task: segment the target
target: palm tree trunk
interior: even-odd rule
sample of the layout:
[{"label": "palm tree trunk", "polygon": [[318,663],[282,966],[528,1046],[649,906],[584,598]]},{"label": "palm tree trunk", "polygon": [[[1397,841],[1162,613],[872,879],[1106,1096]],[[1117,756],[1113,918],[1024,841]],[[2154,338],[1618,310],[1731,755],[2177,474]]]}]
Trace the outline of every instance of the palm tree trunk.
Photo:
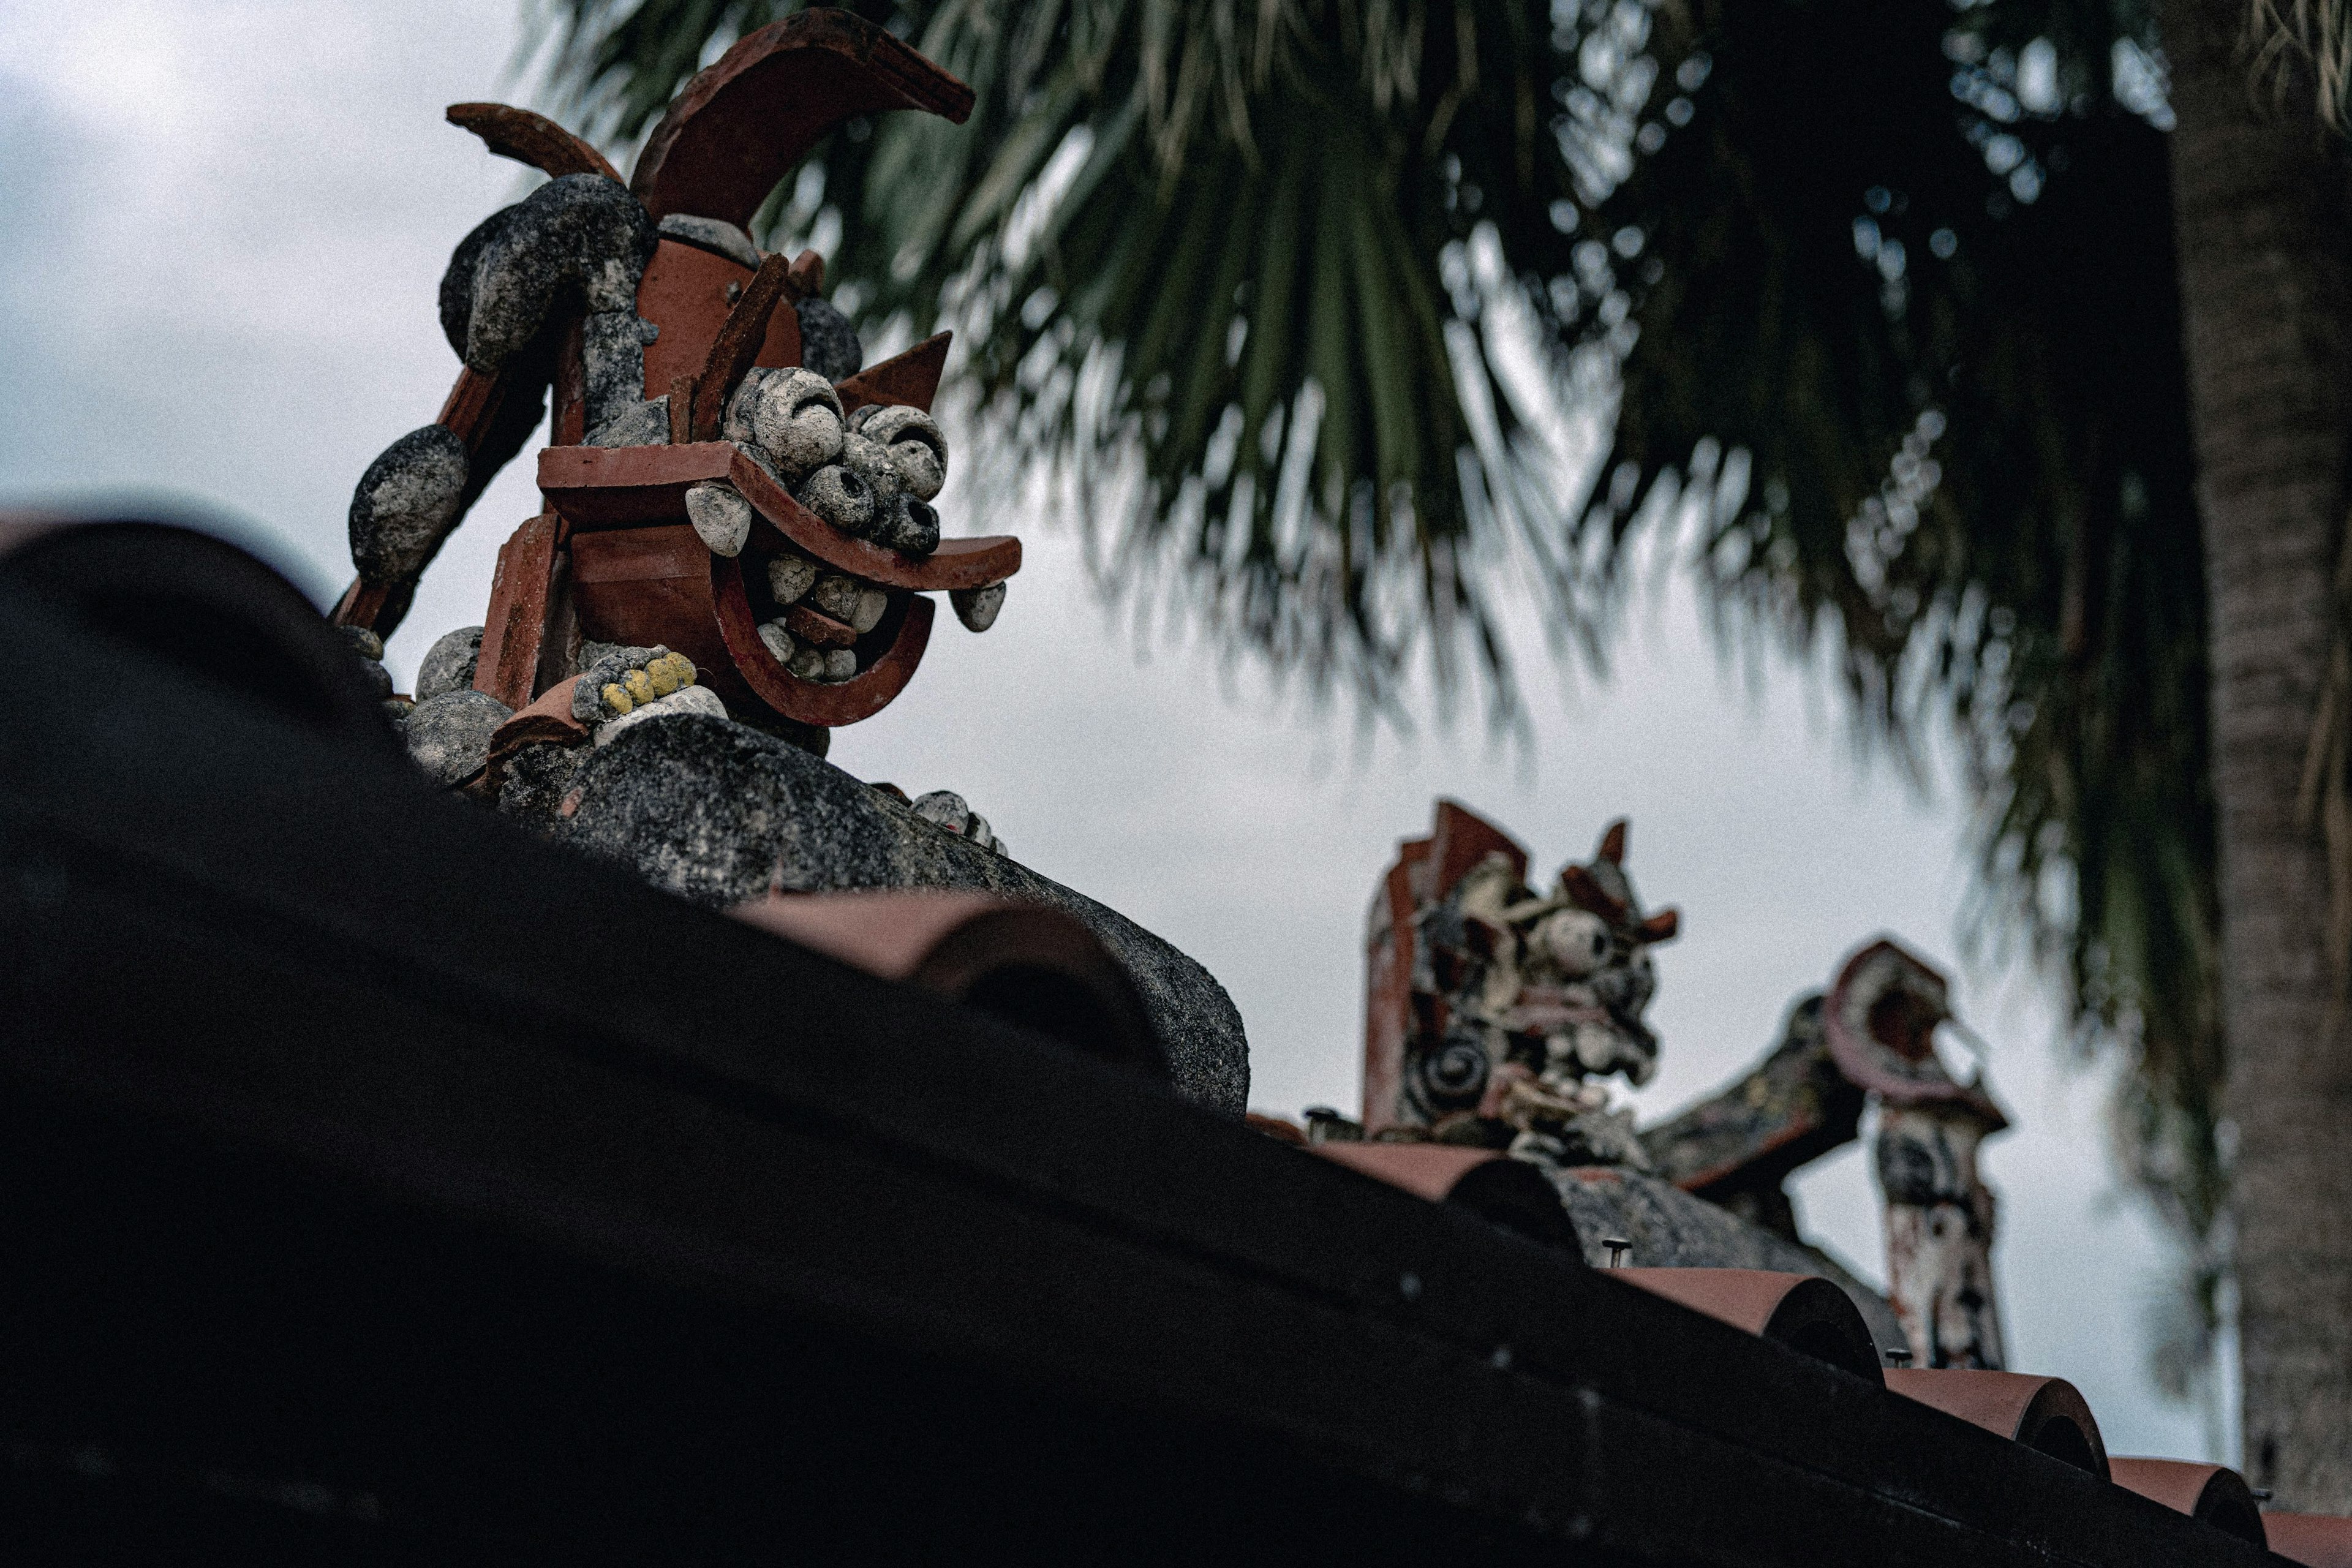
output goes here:
[{"label": "palm tree trunk", "polygon": [[2296,809],[2302,771],[2335,631],[2331,583],[2347,508],[2347,349],[2352,349],[2352,203],[2342,154],[2302,106],[2273,109],[2252,84],[2239,44],[2246,0],[2169,0],[2161,30],[2173,71],[2173,188],[2210,606],[2214,773],[2220,827],[2224,1026],[2231,1069],[2225,1104],[2239,1134],[2232,1197],[2243,1369],[2245,1461],[2254,1485],[2274,1487],[2281,1507],[2352,1514],[2352,1037],[2338,1005],[2326,944],[2328,887],[2324,851]]}]

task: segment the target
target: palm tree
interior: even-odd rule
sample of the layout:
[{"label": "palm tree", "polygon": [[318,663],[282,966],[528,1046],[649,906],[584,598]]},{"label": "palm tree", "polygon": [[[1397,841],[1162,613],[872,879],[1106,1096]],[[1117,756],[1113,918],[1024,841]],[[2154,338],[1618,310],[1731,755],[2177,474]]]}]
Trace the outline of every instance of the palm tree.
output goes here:
[{"label": "palm tree", "polygon": [[[2219,806],[2223,1011],[2231,1047],[2230,1113],[2242,1133],[2232,1178],[2244,1367],[2246,1449],[2252,1471],[2299,1503],[2352,1512],[2352,1233],[2341,1217],[2352,1204],[2352,1172],[2336,1142],[2335,1110],[2352,1104],[2344,966],[2352,814],[2345,776],[2346,622],[2339,590],[2347,489],[2347,352],[2352,349],[2352,192],[2341,144],[2290,114],[2261,112],[2239,55],[2245,14],[2231,0],[2170,0],[2162,17],[2175,73],[2174,190],[2210,602],[2215,795]],[[2312,832],[2315,810],[2330,832]]]},{"label": "palm tree", "polygon": [[[1506,562],[1533,559],[1562,637],[1604,647],[1615,578],[1640,528],[1694,509],[1705,530],[1697,562],[1727,636],[1837,647],[1858,734],[1900,757],[1940,724],[1960,735],[1980,816],[1982,924],[2023,935],[2065,981],[2083,1044],[2125,1053],[2118,1151],[2189,1245],[2198,1321],[2209,1323],[2233,1214],[2252,1469],[2296,1505],[2352,1510],[2352,1235],[2323,1119],[2347,1095],[2330,956],[2352,943],[2352,892],[2330,929],[2328,866],[2308,821],[2339,821],[2352,889],[2352,658],[2341,661],[2338,719],[2313,731],[2330,655],[2346,421],[2336,403],[2345,321],[2342,159],[2296,114],[2263,114],[2236,49],[2247,0],[2175,0],[2160,19],[2128,0],[1556,0],[1546,7],[1492,0],[860,1],[978,93],[963,129],[907,116],[845,126],[763,215],[780,246],[818,236],[842,302],[869,323],[954,324],[998,445],[1087,490],[1083,515],[1124,592],[1178,596],[1210,628],[1315,681],[1390,705],[1417,659],[1507,716],[1515,701],[1496,608]],[[609,140],[636,135],[716,42],[794,7],[769,0],[559,0],[557,78]],[[1589,494],[1570,485],[1544,432],[1559,388],[1608,416],[1613,447]],[[2335,36],[2294,0],[2270,63],[2304,87]],[[2224,1211],[2230,1121],[2245,1130]]]}]

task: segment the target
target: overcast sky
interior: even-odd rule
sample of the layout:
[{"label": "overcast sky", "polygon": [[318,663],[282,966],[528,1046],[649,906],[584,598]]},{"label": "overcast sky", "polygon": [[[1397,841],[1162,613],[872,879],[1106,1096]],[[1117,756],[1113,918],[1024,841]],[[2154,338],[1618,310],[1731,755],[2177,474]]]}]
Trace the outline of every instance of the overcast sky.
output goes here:
[{"label": "overcast sky", "polygon": [[[1318,715],[1194,646],[1141,639],[1095,598],[1066,518],[978,514],[954,482],[939,503],[949,532],[1019,532],[1028,557],[996,629],[974,638],[946,619],[912,688],[881,716],[837,734],[832,760],[861,777],[964,793],[1027,864],[1127,913],[1202,960],[1234,994],[1253,1041],[1254,1105],[1282,1111],[1357,1102],[1364,910],[1398,839],[1425,832],[1436,796],[1457,797],[1518,837],[1545,879],[1620,814],[1633,818],[1631,868],[1647,901],[1681,907],[1685,936],[1660,952],[1662,1072],[1635,1101],[1654,1118],[1740,1071],[1775,1038],[1785,1007],[1866,938],[1889,932],[1951,972],[1962,1016],[1991,1042],[1990,1081],[2019,1123],[1987,1156],[2002,1210],[1997,1269],[2014,1367],[2070,1377],[2086,1393],[2114,1452],[2203,1457],[2213,1442],[2196,1411],[2163,1405],[2144,1375],[2144,1321],[2172,1263],[2145,1215],[2116,1193],[2105,1156],[2100,1073],[2062,1061],[2051,1005],[2028,974],[1962,963],[1956,922],[1967,891],[1961,802],[1855,763],[1821,684],[1783,668],[1754,686],[1718,663],[1686,586],[1674,577],[1637,605],[1610,678],[1550,676],[1538,640],[1525,645],[1537,742],[1497,750],[1473,722],[1365,742],[1344,711]],[[321,5],[158,3],[86,7],[0,0],[0,290],[16,402],[0,426],[0,503],[140,504],[200,519],[266,554],[323,603],[351,576],[342,524],[352,482],[383,445],[433,417],[457,368],[436,322],[435,290],[451,247],[524,182],[440,117],[457,100],[532,100],[516,76],[518,9],[491,0]],[[537,505],[524,460],[496,482],[434,568],[390,658],[402,687],[434,636],[482,619],[495,548]],[[1884,1277],[1875,1197],[1858,1146],[1816,1164],[1795,1185],[1808,1228],[1869,1279]]]}]

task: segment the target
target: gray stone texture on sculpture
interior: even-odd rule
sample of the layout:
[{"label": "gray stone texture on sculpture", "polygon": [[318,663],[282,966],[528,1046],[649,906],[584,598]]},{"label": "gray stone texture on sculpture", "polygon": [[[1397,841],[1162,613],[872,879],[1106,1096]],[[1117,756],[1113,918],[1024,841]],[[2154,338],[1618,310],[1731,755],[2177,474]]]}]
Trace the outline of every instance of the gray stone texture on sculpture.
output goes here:
[{"label": "gray stone texture on sculpture", "polygon": [[681,214],[666,215],[658,224],[658,235],[732,259],[755,271],[763,258],[746,232],[733,224],[720,219]]},{"label": "gray stone texture on sculpture", "polygon": [[467,688],[417,703],[409,715],[403,733],[411,759],[437,784],[446,787],[461,784],[485,767],[492,733],[511,716],[511,710],[488,695]]},{"label": "gray stone texture on sculpture", "polygon": [[388,700],[394,695],[392,677],[382,662],[383,645],[380,637],[371,629],[358,626],[347,626],[339,628],[358,657],[362,670],[374,696],[380,700]]},{"label": "gray stone texture on sculpture", "polygon": [[362,579],[374,584],[415,578],[432,559],[457,518],[471,463],[464,442],[449,428],[435,423],[399,437],[369,465],[355,489],[347,519],[352,560]]},{"label": "gray stone texture on sculpture", "polygon": [[913,799],[908,809],[918,817],[955,832],[961,832],[971,813],[970,805],[959,793],[940,789]]},{"label": "gray stone texture on sculpture", "polygon": [[1750,1268],[1824,1276],[1854,1300],[1880,1347],[1900,1349],[1907,1344],[1901,1322],[1891,1305],[1826,1254],[1774,1235],[1654,1176],[1619,1166],[1547,1167],[1536,1165],[1552,1183],[1572,1219],[1589,1263],[1600,1268],[1610,1261],[1601,1241],[1611,1237],[1632,1243],[1624,1262],[1635,1267],[1691,1267]]},{"label": "gray stone texture on sculpture", "polygon": [[664,444],[667,440],[667,397],[645,399],[644,348],[658,335],[658,328],[636,315],[632,308],[589,314],[583,321],[583,416],[586,428],[592,432],[606,429],[627,418],[636,428],[648,428],[640,411],[653,403],[660,404],[665,414],[654,439],[606,439],[589,443],[608,446]]},{"label": "gray stone texture on sculpture", "polygon": [[552,839],[630,867],[649,882],[702,904],[719,908],[779,889],[808,891],[874,888],[967,889],[1043,902],[1066,910],[1087,924],[1134,977],[1171,1060],[1176,1086],[1188,1098],[1238,1116],[1249,1085],[1247,1047],[1240,1017],[1223,989],[1199,963],[1114,911],[961,837],[922,820],[899,803],[786,742],[733,723],[689,716],[635,729],[603,748],[575,748],[561,760],[532,757],[554,747],[528,748],[499,804]]},{"label": "gray stone texture on sculpture", "polygon": [[558,818],[581,760],[589,753],[587,749],[546,744],[525,747],[506,763],[498,802],[500,810],[525,821],[552,821]]},{"label": "gray stone texture on sculpture", "polygon": [[439,319],[448,342],[461,361],[466,357],[475,285],[475,272],[484,250],[512,219],[520,203],[497,210],[466,235],[455,249],[439,285],[437,302]]},{"label": "gray stone texture on sculpture", "polygon": [[608,656],[635,652],[646,658],[651,658],[652,649],[632,649],[626,645],[600,642],[584,638],[580,647],[573,667],[577,672],[585,673]]},{"label": "gray stone texture on sculpture", "polygon": [[630,403],[618,413],[586,433],[583,445],[604,447],[639,447],[667,444],[669,432],[668,400],[667,395],[658,398]]},{"label": "gray stone texture on sculpture", "polygon": [[845,434],[840,458],[841,465],[864,481],[873,495],[877,518],[885,514],[904,492],[903,479],[883,447],[866,437],[850,431]]},{"label": "gray stone texture on sculpture", "polygon": [[590,173],[553,179],[506,213],[476,249],[468,294],[464,359],[477,372],[492,374],[534,337],[560,306],[576,302],[587,313],[626,312],[633,316],[636,286],[658,240],[656,226],[642,205],[618,183]]},{"label": "gray stone texture on sculpture", "polygon": [[472,686],[476,678],[484,626],[459,627],[436,640],[418,665],[414,696],[419,703]]},{"label": "gray stone texture on sculpture", "polygon": [[794,305],[802,336],[803,365],[835,384],[856,374],[864,366],[864,352],[858,335],[847,318],[836,308],[823,299],[809,299]]}]

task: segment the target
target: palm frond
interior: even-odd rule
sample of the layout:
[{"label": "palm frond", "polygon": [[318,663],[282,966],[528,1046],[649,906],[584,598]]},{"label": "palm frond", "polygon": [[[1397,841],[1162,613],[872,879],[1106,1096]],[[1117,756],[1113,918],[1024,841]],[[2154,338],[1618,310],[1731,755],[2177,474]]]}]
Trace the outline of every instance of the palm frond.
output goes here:
[{"label": "palm frond", "polygon": [[[2020,931],[2067,979],[2083,1042],[2123,1049],[2132,1060],[2115,1121],[2125,1164],[2206,1265],[2224,1179],[2215,1138],[2222,1062],[2216,1000],[2215,837],[2208,779],[2204,595],[2160,100],[2126,71],[2161,65],[2146,16],[2122,6],[1995,2],[1953,16],[1925,7],[1748,4],[1702,6],[1664,49],[1680,78],[1650,155],[1594,209],[1599,231],[1639,238],[1596,254],[1559,324],[1600,336],[1593,314],[1615,298],[1641,331],[1625,358],[1614,458],[1646,477],[1666,474],[1703,442],[1739,450],[1753,483],[1721,493],[1701,567],[1727,615],[1804,651],[1832,632],[1861,732],[1899,753],[1941,721],[1959,734],[1980,814],[1979,929]],[[1583,526],[1620,531],[1640,487],[1629,486]]]},{"label": "palm frond", "polygon": [[[1228,643],[1391,708],[1416,658],[1482,676],[1498,716],[1513,702],[1496,599],[1508,558],[1538,563],[1559,643],[1598,657],[1636,521],[1685,495],[1709,520],[1700,566],[1726,633],[1835,645],[1859,734],[1900,757],[1939,725],[1959,734],[1981,817],[1980,923],[2021,933],[2068,981],[2083,1038],[2130,1055],[2116,1124],[2126,1166],[2197,1247],[2219,1213],[2212,807],[2206,793],[2204,608],[2164,161],[2162,58],[2147,15],[2130,0],[1997,0],[1958,8],[1859,0],[860,0],[978,94],[965,128],[898,116],[845,126],[769,208],[776,230],[837,232],[828,269],[866,321],[958,328],[963,382],[1012,452],[1068,477],[1109,588],[1188,609]],[[551,0],[564,80],[606,137],[634,135],[719,42],[776,14],[767,0]],[[1513,353],[1612,387],[1613,444],[1594,497],[1567,482],[1506,363]]]},{"label": "palm frond", "polygon": [[2322,123],[2341,132],[2352,105],[2352,8],[2342,0],[2249,0],[2245,41],[2259,80],[2267,80],[2279,108],[2309,96]]}]

